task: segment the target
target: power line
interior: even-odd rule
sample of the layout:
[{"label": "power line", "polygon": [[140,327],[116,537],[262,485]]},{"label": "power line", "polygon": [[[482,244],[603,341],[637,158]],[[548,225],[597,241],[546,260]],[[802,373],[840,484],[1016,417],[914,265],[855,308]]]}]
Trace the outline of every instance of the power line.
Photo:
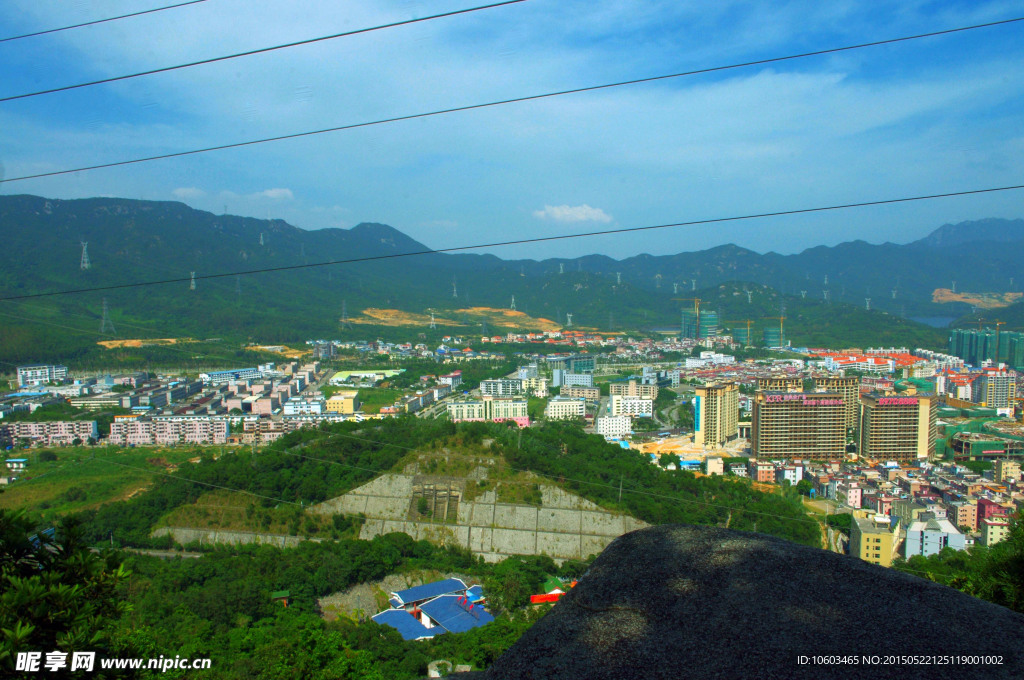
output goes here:
[{"label": "power line", "polygon": [[1024,16],[1000,21],[834,48],[694,70],[525,96],[443,109],[289,134],[126,160],[10,178],[2,181],[7,182],[21,181],[167,159],[305,137],[418,119],[561,96],[666,80],[805,58],[944,35],[1024,21]]},{"label": "power line", "polygon": [[0,98],[0,102],[5,102],[61,92],[103,84],[121,81],[203,65],[225,61],[335,39],[444,18],[525,2],[527,0],[504,0],[497,3],[452,11],[423,17],[405,20],[324,36],[262,48],[201,60],[124,75],[107,78]]},{"label": "power line", "polygon": [[[288,265],[250,270],[196,276],[195,280],[210,279],[329,266],[480,249],[616,234],[751,220],[904,203],[1024,189],[1024,184],[896,198],[742,215],[637,227],[618,228],[570,234],[501,241],[488,243],[352,258],[315,263]],[[191,277],[187,277],[76,289],[0,297],[0,302],[6,301],[150,286],[187,282],[191,281]]]},{"label": "power line", "polygon": [[0,43],[75,29],[119,20],[191,5],[200,4],[208,0],[189,0],[191,1],[136,12],[103,19],[96,20],[73,25],[39,31],[5,38],[0,38]]}]

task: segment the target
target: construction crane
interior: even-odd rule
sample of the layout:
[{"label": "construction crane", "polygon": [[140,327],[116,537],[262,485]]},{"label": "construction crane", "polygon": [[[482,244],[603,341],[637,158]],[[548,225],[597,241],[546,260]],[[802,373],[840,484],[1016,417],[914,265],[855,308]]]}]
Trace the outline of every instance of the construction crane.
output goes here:
[{"label": "construction crane", "polygon": [[786,318],[785,316],[780,316],[776,317],[762,317],[763,319],[770,320],[779,320],[780,336],[779,341],[781,346],[784,342],[784,330],[783,323]]},{"label": "construction crane", "polygon": [[978,332],[980,332],[981,331],[982,325],[986,320],[982,318],[980,318],[976,320],[976,321],[978,325]]},{"label": "construction crane", "polygon": [[700,340],[700,317],[699,312],[701,300],[700,298],[673,298],[674,301],[690,301],[694,302],[694,307],[696,327],[695,332],[696,339]]},{"label": "construction crane", "polygon": [[754,322],[749,319],[744,320],[724,321],[722,323],[735,324],[746,324],[746,344],[749,346],[753,346],[751,339],[751,326]]}]

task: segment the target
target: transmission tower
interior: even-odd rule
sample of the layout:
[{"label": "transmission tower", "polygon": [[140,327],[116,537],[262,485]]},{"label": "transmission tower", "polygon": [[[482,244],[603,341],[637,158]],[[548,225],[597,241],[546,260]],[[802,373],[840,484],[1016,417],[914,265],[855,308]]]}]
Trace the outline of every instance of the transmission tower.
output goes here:
[{"label": "transmission tower", "polygon": [[825,302],[829,302],[830,300],[830,291],[826,289],[827,290],[823,290],[823,298]]},{"label": "transmission tower", "polygon": [[617,280],[617,285],[621,285],[621,272],[617,272],[616,274]]},{"label": "transmission tower", "polygon": [[263,231],[260,234],[259,246],[264,246],[265,244]]},{"label": "transmission tower", "polygon": [[752,291],[748,290],[746,292],[745,290],[748,300],[748,304],[752,304]]},{"label": "transmission tower", "polygon": [[559,274],[564,274],[564,263],[560,263],[559,266]]},{"label": "transmission tower", "polygon": [[510,309],[514,311],[515,309],[516,311],[515,297],[516,296],[512,295]]},{"label": "transmission tower", "polygon": [[105,334],[116,335],[116,331],[110,317],[109,313],[108,302],[106,298],[103,298],[102,303],[102,318],[100,328],[100,333]]},{"label": "transmission tower", "polygon": [[828,285],[828,274],[824,275],[824,285]]},{"label": "transmission tower", "polygon": [[343,300],[342,310],[341,327],[344,328],[351,328],[351,325],[347,317],[347,300]]},{"label": "transmission tower", "polygon": [[872,298],[869,297],[865,298],[865,307],[866,311],[870,311],[871,307],[871,299]]},{"label": "transmission tower", "polygon": [[196,288],[195,271],[191,272],[190,285],[190,290],[194,291]]},{"label": "transmission tower", "polygon": [[951,290],[954,294],[956,291],[956,280],[952,281],[952,286]]},{"label": "transmission tower", "polygon": [[435,312],[431,311],[431,318],[429,328],[432,329],[436,329],[436,325],[435,320],[434,313]]},{"label": "transmission tower", "polygon": [[807,292],[806,290],[802,290],[800,291],[801,297],[802,299],[806,299]]},{"label": "transmission tower", "polygon": [[[87,248],[87,242],[82,241],[81,244],[82,247],[81,262],[80,266],[81,270],[87,270],[91,268],[91,263],[88,255]],[[1011,281],[1012,284],[1012,278]]]},{"label": "transmission tower", "polygon": [[656,285],[656,289],[660,289],[661,281],[663,276],[659,273],[655,275]]},{"label": "transmission tower", "polygon": [[673,294],[678,294],[678,283],[673,282]]},{"label": "transmission tower", "polygon": [[452,298],[458,298],[456,281],[456,277],[454,275],[452,279],[453,294]]},{"label": "transmission tower", "polygon": [[567,322],[566,323],[566,327],[572,327],[572,320],[573,314],[567,312],[566,315]]},{"label": "transmission tower", "polygon": [[692,287],[692,291],[695,291],[696,289],[696,279],[691,279]]}]

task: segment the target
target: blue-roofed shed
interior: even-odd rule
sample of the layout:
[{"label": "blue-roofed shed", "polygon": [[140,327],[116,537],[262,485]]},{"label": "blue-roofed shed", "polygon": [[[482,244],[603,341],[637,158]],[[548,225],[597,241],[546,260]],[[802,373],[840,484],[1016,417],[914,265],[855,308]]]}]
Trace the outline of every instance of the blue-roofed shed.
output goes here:
[{"label": "blue-roofed shed", "polygon": [[390,609],[373,616],[372,620],[379,624],[391,626],[397,630],[405,640],[416,640],[428,638],[446,632],[442,627],[428,628],[411,614],[401,609]]},{"label": "blue-roofed shed", "polygon": [[474,602],[474,603],[483,601],[486,598],[484,598],[482,586],[478,585],[474,585],[467,589],[466,594],[470,602]]},{"label": "blue-roofed shed", "polygon": [[494,617],[490,614],[480,605],[475,605],[468,601],[462,602],[462,597],[455,595],[442,595],[425,603],[420,607],[421,611],[446,630],[453,633],[464,632],[485,625],[494,621]]},{"label": "blue-roofed shed", "polygon": [[400,603],[393,606],[400,607],[412,605],[443,595],[464,592],[468,586],[460,579],[450,578],[441,581],[425,584],[390,594],[392,602],[396,600]]}]

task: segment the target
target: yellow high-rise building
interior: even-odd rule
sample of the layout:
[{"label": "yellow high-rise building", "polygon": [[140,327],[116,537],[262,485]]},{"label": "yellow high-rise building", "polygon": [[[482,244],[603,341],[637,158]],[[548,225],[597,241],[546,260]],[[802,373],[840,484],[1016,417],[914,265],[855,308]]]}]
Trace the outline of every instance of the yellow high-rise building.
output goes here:
[{"label": "yellow high-rise building", "polygon": [[702,386],[695,389],[694,406],[694,443],[705,448],[718,448],[738,437],[739,390],[735,382]]},{"label": "yellow high-rise building", "polygon": [[861,422],[858,452],[862,458],[881,461],[913,462],[934,455],[937,435],[936,406],[934,400],[928,397],[888,397],[874,393],[861,396]]}]

